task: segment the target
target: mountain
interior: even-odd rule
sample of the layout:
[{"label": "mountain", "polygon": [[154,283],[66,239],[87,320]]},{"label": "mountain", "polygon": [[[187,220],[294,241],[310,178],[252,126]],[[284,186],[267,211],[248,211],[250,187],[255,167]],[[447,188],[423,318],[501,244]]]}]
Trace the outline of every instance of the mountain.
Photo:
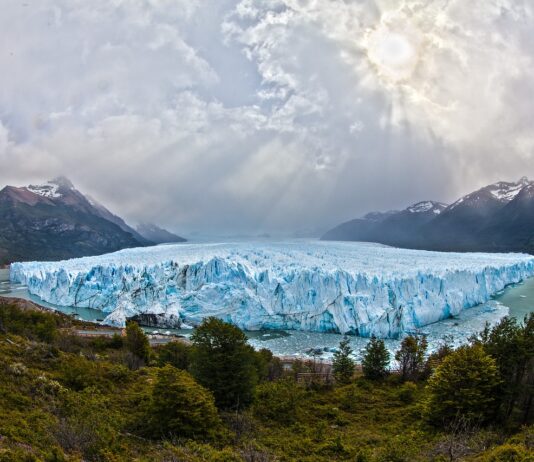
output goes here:
[{"label": "mountain", "polygon": [[170,232],[153,224],[143,223],[137,226],[137,232],[144,238],[157,244],[170,243],[185,242],[186,239]]},{"label": "mountain", "polygon": [[59,177],[41,185],[32,185],[25,187],[6,186],[0,192],[0,265],[21,260],[56,260],[81,256],[101,254],[125,248],[152,245],[153,243],[141,236],[121,219],[110,212],[104,207],[92,201],[77,190],[69,180],[63,177]]},{"label": "mountain", "polygon": [[446,208],[446,204],[433,201],[423,201],[415,204],[401,211],[373,212],[366,215],[362,218],[349,221],[334,228],[323,235],[322,240],[350,240],[376,242],[398,246],[411,247],[417,243],[419,230],[424,225],[430,222]]},{"label": "mountain", "polygon": [[523,177],[517,182],[499,182],[489,185],[462,197],[449,206],[440,203],[429,201],[421,202],[399,212],[375,213],[340,225],[327,232],[321,239],[328,240],[357,240],[372,241],[402,247],[447,251],[513,251],[534,252],[534,183]]}]

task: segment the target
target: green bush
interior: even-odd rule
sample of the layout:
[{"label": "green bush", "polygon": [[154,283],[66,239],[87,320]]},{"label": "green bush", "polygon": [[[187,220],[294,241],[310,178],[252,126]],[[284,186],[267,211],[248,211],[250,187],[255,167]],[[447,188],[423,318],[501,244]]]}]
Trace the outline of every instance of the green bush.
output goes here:
[{"label": "green bush", "polygon": [[167,344],[158,346],[155,350],[157,366],[162,367],[169,364],[178,369],[185,370],[189,370],[191,347],[183,342],[178,341],[174,341]]},{"label": "green bush", "polygon": [[429,397],[425,407],[425,414],[428,420],[436,424],[445,425],[459,418],[475,422],[484,423],[495,414],[496,391],[499,384],[499,374],[494,359],[485,353],[481,346],[464,346],[447,356],[429,380],[428,387]]},{"label": "green bush", "polygon": [[165,437],[200,438],[213,438],[220,432],[221,424],[211,393],[196,382],[190,374],[185,371],[179,370],[167,364],[158,370],[147,411],[146,432],[149,436],[158,438]]},{"label": "green bush", "polygon": [[62,319],[54,314],[40,311],[36,311],[24,310],[14,305],[0,303],[0,332],[9,333],[24,336],[31,339],[50,343],[58,336],[58,327],[63,324]]},{"label": "green bush", "polygon": [[483,457],[482,462],[530,462],[534,461],[534,454],[530,453],[522,447],[518,445],[504,444],[493,449],[487,455]]},{"label": "green bush", "polygon": [[405,404],[410,404],[414,402],[417,389],[417,385],[412,382],[405,382],[400,388],[398,392],[398,396],[399,400]]},{"label": "green bush", "polygon": [[150,356],[150,347],[148,338],[136,322],[128,322],[126,328],[126,337],[124,343],[127,350],[136,358],[140,360],[139,365],[134,361],[131,362],[132,368],[137,368],[137,366],[142,366],[148,363]]},{"label": "green bush", "polygon": [[263,383],[258,386],[256,390],[256,396],[253,408],[253,412],[256,417],[263,420],[271,420],[284,425],[288,425],[293,423],[298,420],[300,407],[303,405],[305,391],[292,380],[287,379],[279,381]]}]

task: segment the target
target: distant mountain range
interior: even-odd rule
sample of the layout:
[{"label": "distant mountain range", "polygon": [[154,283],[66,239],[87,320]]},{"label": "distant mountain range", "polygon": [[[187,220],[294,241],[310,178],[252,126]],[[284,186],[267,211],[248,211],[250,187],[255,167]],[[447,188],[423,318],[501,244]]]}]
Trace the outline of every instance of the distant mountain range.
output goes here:
[{"label": "distant mountain range", "polygon": [[186,239],[170,232],[157,226],[153,224],[145,223],[141,223],[136,228],[137,232],[146,239],[153,242],[157,244],[185,242]]},{"label": "distant mountain range", "polygon": [[376,242],[394,246],[429,250],[452,251],[526,252],[534,254],[534,183],[523,176],[518,182],[499,182],[486,186],[459,199],[450,205],[432,201],[420,202],[400,211],[380,212],[369,213],[362,218],[352,220],[337,226],[323,235],[321,240],[339,240]]},{"label": "distant mountain range", "polygon": [[125,248],[152,245],[159,242],[151,239],[129,226],[126,222],[90,197],[79,192],[67,178],[59,177],[44,184],[21,187],[7,186],[0,191],[0,265],[23,260],[54,260],[107,253]]}]

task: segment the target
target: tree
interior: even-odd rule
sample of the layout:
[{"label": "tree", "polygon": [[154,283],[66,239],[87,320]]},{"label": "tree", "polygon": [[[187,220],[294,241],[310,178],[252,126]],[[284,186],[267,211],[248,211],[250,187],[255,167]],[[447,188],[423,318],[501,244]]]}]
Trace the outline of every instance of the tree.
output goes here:
[{"label": "tree", "polygon": [[136,322],[128,322],[126,328],[126,334],[125,345],[128,351],[141,360],[145,364],[149,361],[150,355],[150,348],[149,341],[147,337],[143,331]]},{"label": "tree", "polygon": [[177,341],[172,341],[167,344],[159,346],[155,349],[157,356],[157,363],[160,367],[169,364],[178,369],[185,370],[189,369],[190,355],[191,347],[183,342]]},{"label": "tree", "polygon": [[221,425],[212,394],[196,382],[190,374],[185,371],[179,370],[169,364],[157,371],[157,377],[151,395],[146,422],[146,432],[149,436],[158,438],[171,436],[188,438],[199,437],[215,437]]},{"label": "tree", "polygon": [[350,341],[348,337],[344,336],[339,345],[338,350],[334,353],[333,364],[333,371],[336,381],[341,384],[349,384],[354,374],[355,364],[351,358],[352,350],[350,346]]},{"label": "tree", "polygon": [[487,327],[478,337],[473,338],[472,342],[483,347],[485,351],[495,359],[502,380],[498,394],[499,402],[499,415],[502,420],[512,419],[527,423],[532,420],[532,404],[534,392],[534,312],[525,317],[523,324],[519,324],[515,318],[504,317],[494,328]]},{"label": "tree", "polygon": [[257,374],[255,353],[252,347],[248,345],[246,336],[238,327],[215,318],[211,317],[205,319],[190,337],[193,342],[190,368],[193,375],[198,382],[213,392],[217,406],[224,409],[239,409],[247,406],[252,402],[254,389],[258,379]]},{"label": "tree", "polygon": [[384,341],[373,336],[366,346],[362,362],[362,366],[365,377],[374,380],[383,378],[387,375],[390,358],[390,352],[386,349]]},{"label": "tree", "polygon": [[492,415],[495,402],[495,393],[499,384],[499,375],[495,360],[485,352],[480,345],[462,347],[447,356],[436,370],[429,380],[428,387],[429,397],[425,406],[425,414],[428,420],[436,424],[447,425],[459,418],[475,423],[485,423]]},{"label": "tree", "polygon": [[396,352],[395,357],[400,366],[401,378],[404,381],[408,380],[413,381],[417,381],[424,369],[426,348],[428,344],[425,336],[418,337],[410,335],[403,339],[400,349]]}]

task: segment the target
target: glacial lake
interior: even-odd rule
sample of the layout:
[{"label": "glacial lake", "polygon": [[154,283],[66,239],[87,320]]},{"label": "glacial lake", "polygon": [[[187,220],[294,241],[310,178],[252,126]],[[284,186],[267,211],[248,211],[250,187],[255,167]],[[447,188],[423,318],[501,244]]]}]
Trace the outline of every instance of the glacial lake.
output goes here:
[{"label": "glacial lake", "polygon": [[[507,314],[521,320],[534,309],[534,277],[522,282],[508,287],[488,302],[464,311],[458,316],[426,326],[417,332],[428,335],[430,351],[435,350],[446,339],[455,345],[464,344],[472,334],[482,330],[486,322],[494,323]],[[342,338],[341,334],[291,331],[247,331],[250,343],[256,348],[269,348],[275,355],[290,356],[315,357],[328,359]],[[0,295],[31,300],[45,307],[68,314],[73,314],[86,321],[97,322],[106,316],[102,311],[88,308],[66,307],[51,305],[30,294],[26,287],[10,283],[8,269],[0,269]],[[356,359],[360,357],[368,339],[359,337],[350,337]],[[192,331],[183,329],[164,329],[144,328],[147,333],[156,331],[182,335],[188,337]],[[388,338],[385,342],[389,350],[393,352],[398,348],[400,341]]]}]

